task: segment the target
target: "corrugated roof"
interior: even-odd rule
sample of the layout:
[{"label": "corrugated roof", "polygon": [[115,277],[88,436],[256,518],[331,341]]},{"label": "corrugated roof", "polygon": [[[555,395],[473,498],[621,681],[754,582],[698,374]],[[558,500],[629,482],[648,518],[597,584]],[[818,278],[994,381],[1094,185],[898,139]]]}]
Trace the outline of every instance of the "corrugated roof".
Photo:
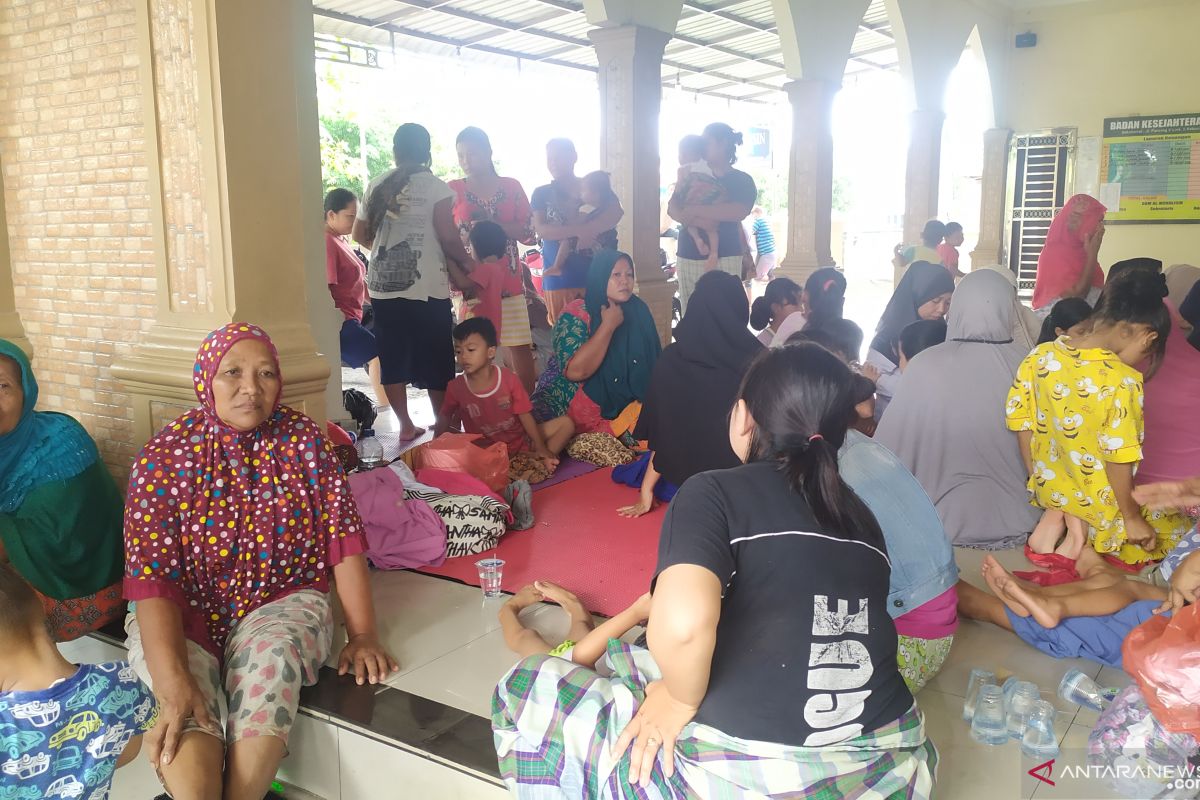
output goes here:
[{"label": "corrugated roof", "polygon": [[[317,36],[333,37],[386,49],[393,47],[416,53],[461,54],[489,63],[514,58],[595,72],[598,62],[586,32],[590,29],[581,0],[313,0]],[[663,59],[663,84],[724,98],[769,102],[787,81],[771,0],[684,0],[682,15]],[[897,70],[898,56],[883,0],[872,0],[854,40],[847,74],[873,69]],[[322,46],[323,57],[337,58],[336,50]]]}]

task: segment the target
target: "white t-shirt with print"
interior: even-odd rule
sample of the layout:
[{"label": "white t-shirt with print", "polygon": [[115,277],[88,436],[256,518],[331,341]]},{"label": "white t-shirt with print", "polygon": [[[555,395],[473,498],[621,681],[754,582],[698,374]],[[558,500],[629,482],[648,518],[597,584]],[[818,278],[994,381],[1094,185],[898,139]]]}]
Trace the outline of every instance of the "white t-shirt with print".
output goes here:
[{"label": "white t-shirt with print", "polygon": [[[427,171],[411,175],[403,193],[402,210],[396,214],[389,212],[383,218],[374,239],[367,282],[369,295],[375,299],[401,298],[419,300],[449,298],[449,278],[444,254],[433,224],[433,212],[437,203],[454,197],[454,191],[444,182]],[[392,170],[375,178],[369,183],[363,201],[359,204],[357,219],[365,221],[370,198],[377,185],[396,171]]]}]

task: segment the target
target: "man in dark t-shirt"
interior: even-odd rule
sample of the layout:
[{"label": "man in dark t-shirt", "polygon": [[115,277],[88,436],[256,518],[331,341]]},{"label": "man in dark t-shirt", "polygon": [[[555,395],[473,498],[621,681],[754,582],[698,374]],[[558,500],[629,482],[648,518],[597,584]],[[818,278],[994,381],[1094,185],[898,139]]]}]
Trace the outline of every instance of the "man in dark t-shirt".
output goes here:
[{"label": "man in dark t-shirt", "polygon": [[896,665],[897,635],[886,605],[891,567],[882,546],[822,531],[803,497],[791,488],[786,474],[771,462],[756,462],[728,470],[703,473],[684,483],[667,513],[660,542],[656,577],[677,564],[696,565],[712,572],[724,587],[708,686],[694,720],[737,738],[819,748],[845,741],[895,722],[914,704]]}]

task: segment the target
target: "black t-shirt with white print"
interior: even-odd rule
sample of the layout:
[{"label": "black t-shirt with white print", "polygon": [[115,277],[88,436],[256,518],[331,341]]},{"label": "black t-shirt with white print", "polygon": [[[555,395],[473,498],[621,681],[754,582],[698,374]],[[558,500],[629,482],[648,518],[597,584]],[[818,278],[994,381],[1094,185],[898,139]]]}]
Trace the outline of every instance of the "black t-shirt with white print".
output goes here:
[{"label": "black t-shirt with white print", "polygon": [[785,474],[772,463],[757,462],[726,470],[703,473],[688,480],[675,496],[664,522],[655,577],[676,564],[693,564],[711,570],[725,586],[708,689],[695,720],[738,738],[798,746],[821,746],[842,742],[894,722],[914,704],[896,665],[897,635],[886,606],[891,568],[883,545],[850,540],[822,531],[803,497],[790,488]]}]

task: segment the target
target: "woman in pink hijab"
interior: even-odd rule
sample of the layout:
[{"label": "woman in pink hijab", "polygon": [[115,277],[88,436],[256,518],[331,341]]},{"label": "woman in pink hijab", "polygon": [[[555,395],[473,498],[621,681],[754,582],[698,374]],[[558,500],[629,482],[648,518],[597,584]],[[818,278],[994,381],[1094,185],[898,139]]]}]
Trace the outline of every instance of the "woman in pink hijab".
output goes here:
[{"label": "woman in pink hijab", "polygon": [[210,333],[199,349],[192,379],[200,405],[167,425],[142,449],[131,471],[125,514],[125,597],[137,603],[126,622],[130,663],[156,694],[160,717],[145,742],[170,796],[194,798],[262,798],[267,793],[286,748],[302,685],[312,685],[330,653],[335,632],[330,595],[333,579],[344,613],[349,641],[340,656],[339,673],[354,670],[359,683],[380,681],[397,666],[378,640],[368,578],[362,524],[340,464],[314,421],[281,403],[282,382],[277,351],[261,327],[236,322]]},{"label": "woman in pink hijab", "polygon": [[1081,297],[1093,304],[1104,282],[1104,274],[1097,257],[1105,230],[1103,220],[1106,209],[1099,201],[1085,194],[1079,194],[1071,197],[1053,220],[1048,231],[1046,242],[1038,260],[1032,307],[1043,318],[1058,300],[1067,297]]}]

